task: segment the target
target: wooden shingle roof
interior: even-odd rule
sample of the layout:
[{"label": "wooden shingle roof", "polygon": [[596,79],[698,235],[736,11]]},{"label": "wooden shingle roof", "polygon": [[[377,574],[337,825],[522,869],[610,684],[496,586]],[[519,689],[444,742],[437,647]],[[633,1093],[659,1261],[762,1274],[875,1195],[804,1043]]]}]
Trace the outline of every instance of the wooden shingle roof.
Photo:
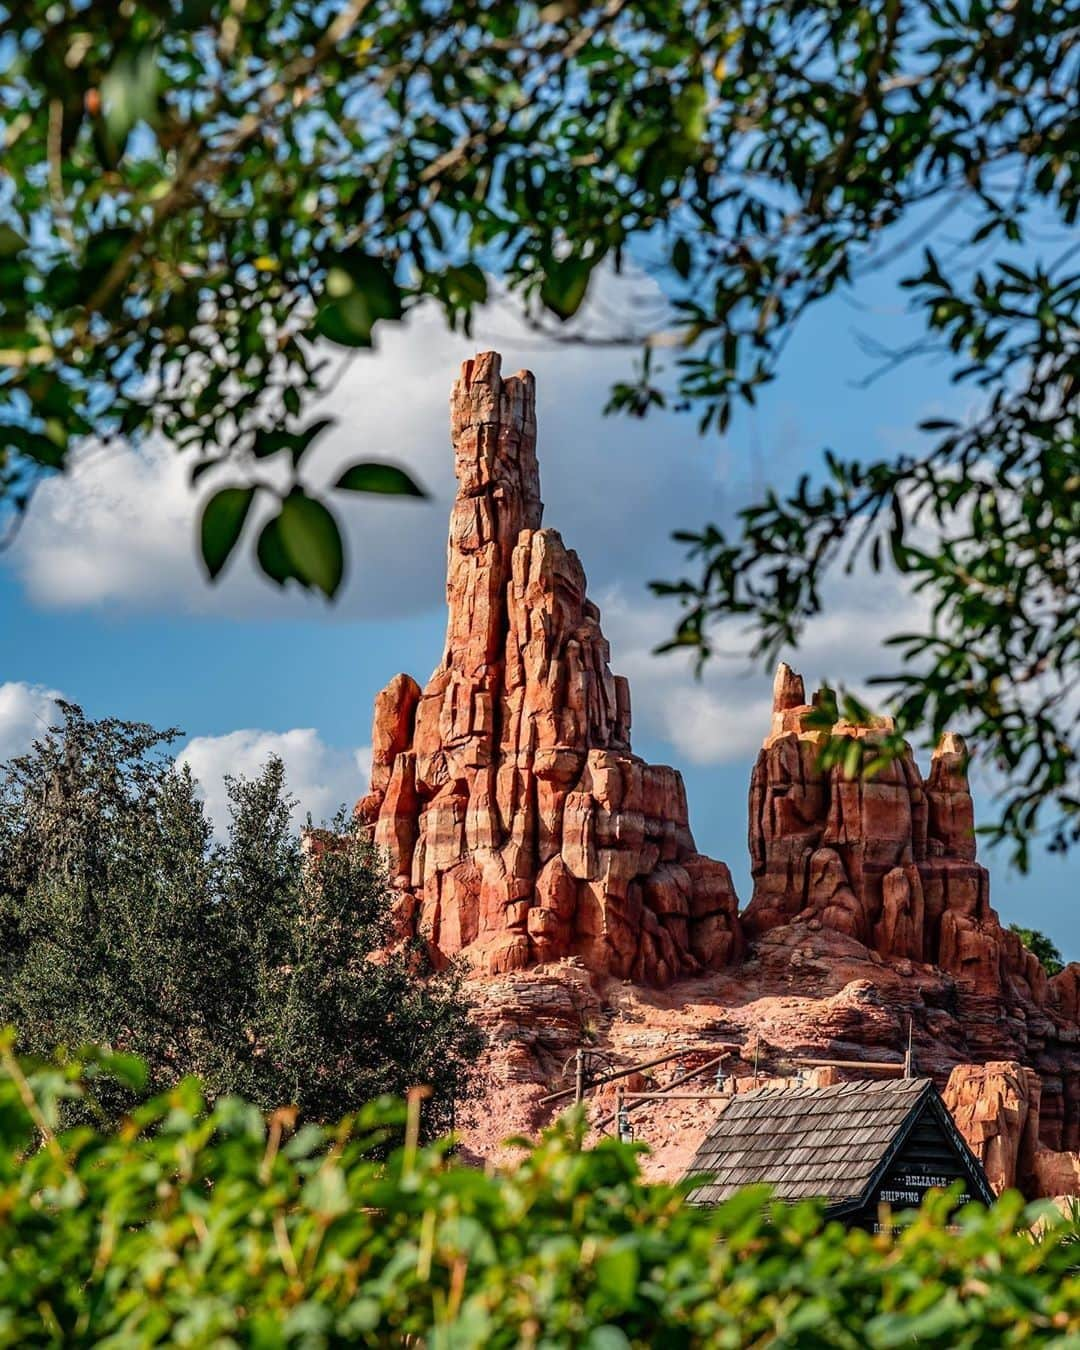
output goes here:
[{"label": "wooden shingle roof", "polygon": [[771,1184],[777,1199],[791,1201],[814,1197],[835,1205],[860,1198],[891,1147],[935,1091],[930,1079],[894,1079],[845,1083],[821,1087],[762,1088],[736,1095],[722,1112],[699,1147],[688,1172],[692,1175],[710,1174],[710,1180],[690,1193],[690,1203],[716,1204],[743,1186],[758,1183]]}]

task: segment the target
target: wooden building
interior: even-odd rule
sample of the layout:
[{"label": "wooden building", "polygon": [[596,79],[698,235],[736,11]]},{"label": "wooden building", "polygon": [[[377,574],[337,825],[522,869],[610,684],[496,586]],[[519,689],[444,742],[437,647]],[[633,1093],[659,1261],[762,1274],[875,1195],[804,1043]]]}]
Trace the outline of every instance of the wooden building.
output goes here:
[{"label": "wooden building", "polygon": [[963,1139],[930,1079],[897,1079],[843,1083],[822,1087],[761,1088],[735,1095],[720,1115],[696,1153],[688,1174],[710,1177],[690,1194],[691,1204],[718,1204],[739,1188],[756,1182],[772,1185],[777,1199],[792,1202],[810,1197],[826,1201],[828,1215],[853,1226],[874,1228],[883,1204],[896,1213],[919,1206],[928,1190],[964,1183],[964,1199],[991,1203],[994,1197],[980,1163]]}]

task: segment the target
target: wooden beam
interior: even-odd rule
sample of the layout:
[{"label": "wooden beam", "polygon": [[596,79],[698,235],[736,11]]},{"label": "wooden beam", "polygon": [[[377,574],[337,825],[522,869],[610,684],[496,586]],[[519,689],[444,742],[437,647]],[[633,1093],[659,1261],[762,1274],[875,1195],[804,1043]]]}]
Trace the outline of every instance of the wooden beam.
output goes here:
[{"label": "wooden beam", "polygon": [[736,1093],[657,1093],[655,1090],[649,1093],[642,1093],[626,1092],[622,1095],[628,1100],[642,1099],[653,1101],[686,1100],[719,1100],[730,1101],[735,1099]]},{"label": "wooden beam", "polygon": [[[667,1089],[678,1087],[697,1075],[717,1066],[727,1057],[728,1052],[725,1051],[698,1067],[676,1078],[669,1084],[661,1086],[647,1093],[641,1094],[636,1102],[626,1110],[631,1111],[638,1110],[650,1101],[661,1100],[667,1095]],[[616,1120],[616,1115],[609,1115],[594,1127],[598,1132],[602,1132]]]},{"label": "wooden beam", "polygon": [[801,1066],[820,1067],[832,1067],[850,1069],[865,1069],[898,1072],[903,1072],[905,1067],[904,1062],[887,1062],[819,1059],[795,1057],[790,1061]]},{"label": "wooden beam", "polygon": [[[686,1047],[668,1053],[656,1059],[636,1064],[624,1069],[605,1074],[590,1081],[585,1081],[583,1090],[588,1091],[594,1088],[679,1058],[683,1058],[695,1054],[707,1054],[711,1051],[715,1051],[718,1044],[723,1052],[718,1058],[737,1051],[742,1047],[723,1043],[713,1043],[712,1045],[699,1047]],[[576,1087],[561,1090],[547,1094],[539,1100],[538,1105],[546,1105],[566,1097],[575,1096]],[[690,1075],[702,1071],[698,1069]],[[710,1064],[716,1063],[715,1058]]]}]

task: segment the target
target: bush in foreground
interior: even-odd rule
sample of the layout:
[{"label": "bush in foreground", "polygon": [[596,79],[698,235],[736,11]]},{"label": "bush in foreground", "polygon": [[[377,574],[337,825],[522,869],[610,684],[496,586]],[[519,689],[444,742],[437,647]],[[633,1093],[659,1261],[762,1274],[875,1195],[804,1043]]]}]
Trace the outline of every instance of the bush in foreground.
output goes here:
[{"label": "bush in foreground", "polygon": [[[137,1076],[139,1066],[104,1055],[66,1066],[17,1063],[9,1034],[0,1051],[0,1345],[372,1346],[481,1347],[827,1347],[1077,1345],[1080,1337],[1080,1283],[1075,1274],[1075,1228],[1061,1220],[1034,1239],[1026,1229],[1037,1216],[1012,1195],[987,1212],[972,1206],[947,1230],[947,1197],[936,1197],[895,1239],[824,1226],[817,1207],[776,1208],[754,1187],[712,1212],[686,1206],[686,1187],[645,1184],[633,1149],[610,1141],[586,1152],[568,1124],[552,1130],[510,1171],[493,1175],[453,1163],[444,1144],[418,1146],[418,1111],[383,1100],[331,1131],[308,1126],[290,1137],[281,1114],[269,1118],[237,1098],[221,1098],[209,1110],[193,1080],[143,1104],[113,1133],[82,1126],[55,1134],[60,1103],[75,1094],[91,1098],[102,1074]],[[379,1162],[378,1146],[404,1126],[404,1145]]]}]

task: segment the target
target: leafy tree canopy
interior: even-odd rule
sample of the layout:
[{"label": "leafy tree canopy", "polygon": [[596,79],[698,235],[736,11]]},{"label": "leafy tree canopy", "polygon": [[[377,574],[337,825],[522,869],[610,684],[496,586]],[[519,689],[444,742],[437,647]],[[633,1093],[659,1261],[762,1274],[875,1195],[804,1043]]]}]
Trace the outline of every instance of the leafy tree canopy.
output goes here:
[{"label": "leafy tree canopy", "polygon": [[1019,936],[1027,949],[1037,956],[1049,977],[1058,973],[1064,968],[1064,959],[1060,951],[1051,939],[1040,931],[1023,927],[1017,924],[1011,924],[1010,929]]},{"label": "leafy tree canopy", "polygon": [[[352,466],[334,486],[305,477],[305,454],[323,424],[305,411],[326,380],[325,346],[357,349],[426,300],[464,331],[496,279],[538,329],[557,330],[580,311],[597,267],[649,269],[669,302],[660,329],[598,335],[645,349],[639,375],[614,389],[610,407],[639,415],[664,402],[697,410],[702,428],[726,429],[733,408],[769,382],[795,327],[826,296],[856,288],[869,269],[896,262],[931,349],[971,391],[969,417],[925,424],[919,451],[868,462],[855,446],[827,454],[824,471],[747,509],[734,532],[710,526],[686,535],[694,563],[685,579],[663,586],[686,604],[674,641],[708,655],[716,621],[740,616],[759,656],[794,640],[821,607],[823,578],[840,563],[896,568],[932,601],[928,627],[896,638],[902,669],[888,679],[902,727],[959,725],[982,745],[1009,785],[998,835],[1013,839],[1021,863],[1036,830],[1063,848],[1080,830],[1075,697],[1080,464],[1076,425],[1080,283],[1073,232],[1080,193],[1077,7],[1054,0],[755,0],[742,6],[699,0],[557,0],[552,4],[326,0],[3,0],[0,6],[2,176],[0,182],[0,468],[9,504],[23,506],[39,473],[60,467],[86,436],[130,444],[156,432],[190,454],[195,474],[225,463],[229,479],[204,508],[201,549],[212,576],[249,530],[254,499],[272,503],[254,545],[267,575],[333,593],[345,559],[327,492],[419,492],[405,472],[376,459]],[[951,245],[916,250],[948,220]],[[649,357],[672,348],[666,372]]]},{"label": "leafy tree canopy", "polygon": [[[385,955],[393,935],[389,887],[379,857],[339,819],[335,832],[316,835],[324,851],[307,857],[293,829],[281,761],[272,759],[257,779],[230,781],[231,823],[226,843],[216,843],[189,771],[177,769],[164,750],[173,734],[118,720],[91,722],[73,705],[62,705],[66,723],[0,772],[0,1019],[18,1025],[20,1046],[39,1055],[92,1042],[142,1057],[158,1090],[197,1073],[213,1096],[241,1092],[265,1109],[293,1106],[307,1119],[332,1120],[373,1098],[424,1083],[434,1088],[424,1121],[430,1129],[446,1129],[458,1104],[470,1098],[470,1067],[481,1047],[456,970],[433,974],[422,946]],[[114,1112],[126,1103],[122,1093],[106,1100]]]}]

